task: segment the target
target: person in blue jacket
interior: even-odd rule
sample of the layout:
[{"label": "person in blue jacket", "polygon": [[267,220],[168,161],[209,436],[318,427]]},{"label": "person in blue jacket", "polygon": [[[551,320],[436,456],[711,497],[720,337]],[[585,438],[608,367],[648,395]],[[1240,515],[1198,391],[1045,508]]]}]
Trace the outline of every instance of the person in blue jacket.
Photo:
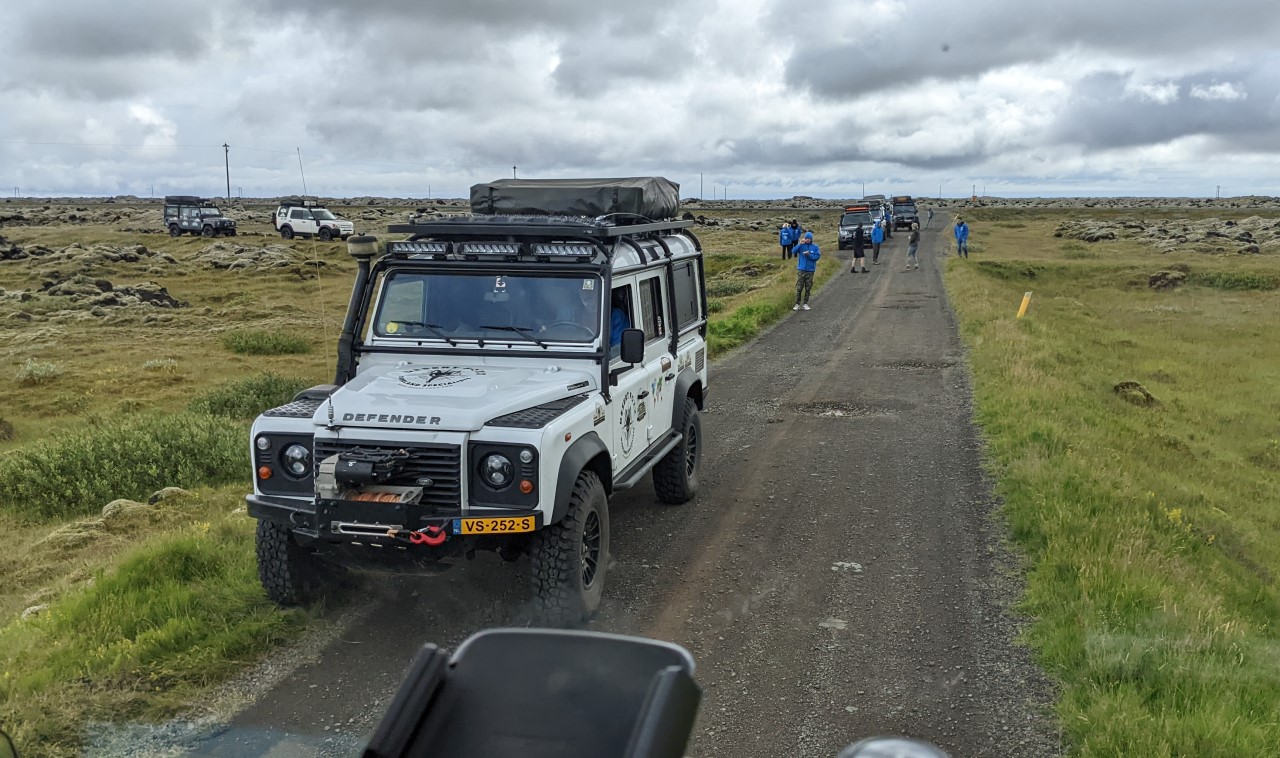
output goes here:
[{"label": "person in blue jacket", "polygon": [[789,224],[783,224],[780,229],[779,234],[779,243],[781,248],[782,260],[789,259],[794,241],[791,236],[791,228]]},{"label": "person in blue jacket", "polygon": [[968,248],[969,228],[962,218],[957,218],[954,230],[956,242],[957,255],[967,259],[969,251]]},{"label": "person in blue jacket", "polygon": [[873,265],[878,265],[878,260],[882,243],[885,241],[885,233],[884,222],[883,217],[874,224],[871,232],[871,236]]},{"label": "person in blue jacket", "polygon": [[804,232],[803,242],[795,247],[793,251],[797,259],[796,303],[792,310],[810,310],[809,302],[816,266],[821,254],[820,249],[813,241],[813,232]]}]

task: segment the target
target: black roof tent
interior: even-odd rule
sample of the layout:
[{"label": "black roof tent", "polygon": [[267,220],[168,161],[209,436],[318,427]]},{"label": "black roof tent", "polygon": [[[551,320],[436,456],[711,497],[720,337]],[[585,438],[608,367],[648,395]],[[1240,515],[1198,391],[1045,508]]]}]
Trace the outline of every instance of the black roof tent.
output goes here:
[{"label": "black roof tent", "polygon": [[460,216],[390,225],[387,232],[409,234],[415,237],[486,239],[509,236],[536,237],[571,237],[604,239],[644,235],[686,229],[697,223],[691,220],[674,220],[645,223],[616,224],[600,219],[579,218],[552,216],[495,216]]}]

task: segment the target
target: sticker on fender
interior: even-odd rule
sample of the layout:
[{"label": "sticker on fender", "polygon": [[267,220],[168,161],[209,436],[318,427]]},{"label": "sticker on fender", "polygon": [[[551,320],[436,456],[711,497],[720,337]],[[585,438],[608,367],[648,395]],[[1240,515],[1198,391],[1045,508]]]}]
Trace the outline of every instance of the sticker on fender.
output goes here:
[{"label": "sticker on fender", "polygon": [[536,520],[533,515],[523,517],[506,517],[454,519],[454,533],[460,535],[473,535],[533,532],[536,527]]}]

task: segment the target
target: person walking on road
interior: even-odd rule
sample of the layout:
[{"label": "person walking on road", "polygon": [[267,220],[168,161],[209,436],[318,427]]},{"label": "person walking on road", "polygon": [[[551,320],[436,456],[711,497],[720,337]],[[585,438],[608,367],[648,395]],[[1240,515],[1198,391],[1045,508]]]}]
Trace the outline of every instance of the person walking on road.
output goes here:
[{"label": "person walking on road", "polygon": [[787,224],[783,224],[780,229],[779,234],[779,243],[781,247],[781,255],[783,260],[789,259],[793,244],[791,236],[791,227]]},{"label": "person walking on road", "polygon": [[954,233],[956,241],[956,247],[957,255],[967,259],[969,254],[968,243],[970,230],[962,218],[957,218],[954,229]]},{"label": "person walking on road", "polygon": [[873,265],[878,265],[881,246],[885,239],[884,223],[883,218],[874,224],[871,233],[872,261]]},{"label": "person walking on road", "polygon": [[794,248],[793,252],[797,259],[796,303],[792,310],[810,310],[809,301],[817,262],[820,257],[820,248],[813,241],[813,232],[805,232],[802,243]]},{"label": "person walking on road", "polygon": [[934,211],[931,207],[927,209],[927,217],[926,228],[930,228],[934,215]]},{"label": "person walking on road", "polygon": [[851,273],[859,273],[859,268],[863,274],[869,271],[865,266],[865,257],[866,234],[861,223],[859,223],[854,230],[853,243],[853,261],[851,269]]},{"label": "person walking on road", "polygon": [[907,270],[919,270],[917,254],[920,237],[919,227],[918,224],[913,224],[911,230],[908,242],[907,261]]}]

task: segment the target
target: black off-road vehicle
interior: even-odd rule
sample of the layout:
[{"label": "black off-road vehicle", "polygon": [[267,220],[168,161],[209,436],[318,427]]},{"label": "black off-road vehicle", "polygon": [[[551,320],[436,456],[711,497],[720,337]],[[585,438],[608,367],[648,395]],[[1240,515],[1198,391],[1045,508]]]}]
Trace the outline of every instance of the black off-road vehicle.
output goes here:
[{"label": "black off-road vehicle", "polygon": [[177,237],[185,233],[198,234],[205,237],[236,236],[236,222],[224,216],[212,201],[193,196],[166,196],[164,208],[164,222],[171,236]]}]

